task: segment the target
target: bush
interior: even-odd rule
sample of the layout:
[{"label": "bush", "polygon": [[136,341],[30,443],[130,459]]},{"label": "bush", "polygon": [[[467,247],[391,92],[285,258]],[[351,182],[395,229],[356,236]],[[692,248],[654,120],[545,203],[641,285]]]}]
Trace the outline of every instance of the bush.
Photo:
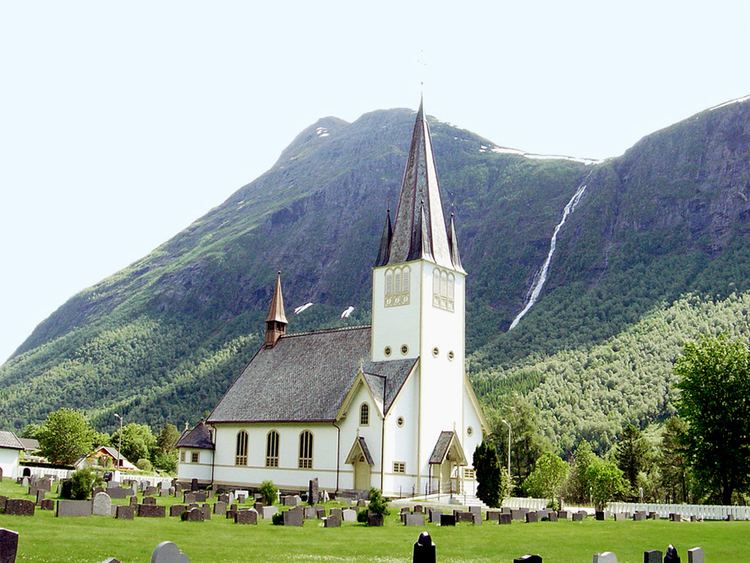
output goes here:
[{"label": "bush", "polygon": [[357,520],[358,522],[367,524],[368,522],[368,510],[365,508],[362,509],[357,512]]},{"label": "bush", "polygon": [[[387,506],[389,501],[383,497],[381,491],[375,488],[371,488],[369,492],[369,500],[368,511],[375,514],[386,516],[390,513]],[[367,519],[365,515],[365,523]]]},{"label": "bush", "polygon": [[273,505],[277,498],[278,490],[272,481],[266,480],[261,483],[259,490],[260,493],[263,497],[265,504],[269,505]]},{"label": "bush", "polygon": [[272,515],[272,524],[275,525],[283,525],[283,513],[279,512]]},{"label": "bush", "polygon": [[152,463],[147,459],[144,458],[140,459],[136,462],[136,466],[139,470],[147,472],[151,472],[153,469]]},{"label": "bush", "polygon": [[90,468],[86,468],[74,472],[71,476],[69,480],[64,481],[60,493],[61,498],[77,500],[84,500],[88,499],[92,492],[93,488],[104,484],[102,478]]}]

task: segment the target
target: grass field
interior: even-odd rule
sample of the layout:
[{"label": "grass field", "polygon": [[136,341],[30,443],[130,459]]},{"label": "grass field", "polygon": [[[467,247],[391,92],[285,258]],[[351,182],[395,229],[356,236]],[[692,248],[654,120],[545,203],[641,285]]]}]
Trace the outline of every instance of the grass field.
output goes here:
[{"label": "grass field", "polygon": [[[344,524],[341,528],[325,529],[315,520],[306,521],[303,528],[285,528],[260,519],[258,526],[239,526],[223,517],[215,517],[204,523],[181,522],[179,518],[120,520],[104,517],[72,518],[55,518],[51,512],[37,510],[34,518],[0,515],[0,527],[20,532],[18,561],[100,562],[112,555],[124,562],[147,562],[156,544],[165,540],[174,541],[193,562],[234,561],[410,561],[412,546],[422,528],[406,528],[400,524],[394,510],[383,528],[369,528],[360,524]],[[664,549],[669,542],[677,547],[683,562],[687,563],[686,549],[696,546],[704,547],[708,562],[740,562],[750,560],[750,522],[732,522],[674,523],[666,521],[626,522],[597,522],[590,519],[583,522],[570,522],[500,525],[484,522],[480,527],[464,524],[453,528],[425,525],[437,546],[438,561],[507,561],[526,553],[539,553],[545,562],[590,562],[595,551],[614,551],[620,562],[641,563],[645,549]],[[21,487],[6,480],[0,486],[0,494],[17,498],[23,497]],[[176,500],[159,498],[159,504],[171,504]]]}]

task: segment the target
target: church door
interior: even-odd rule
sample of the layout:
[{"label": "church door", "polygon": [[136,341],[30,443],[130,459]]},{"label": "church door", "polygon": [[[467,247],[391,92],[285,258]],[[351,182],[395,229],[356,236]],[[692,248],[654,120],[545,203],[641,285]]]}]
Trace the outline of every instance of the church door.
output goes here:
[{"label": "church door", "polygon": [[371,475],[371,468],[363,456],[360,456],[354,464],[354,489],[359,490],[367,491],[370,489]]}]

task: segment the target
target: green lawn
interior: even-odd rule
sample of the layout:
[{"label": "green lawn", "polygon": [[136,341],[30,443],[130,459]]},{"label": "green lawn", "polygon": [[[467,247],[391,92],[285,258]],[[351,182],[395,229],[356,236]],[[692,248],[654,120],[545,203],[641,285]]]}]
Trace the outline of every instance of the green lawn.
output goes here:
[{"label": "green lawn", "polygon": [[[303,528],[286,528],[261,521],[258,526],[239,526],[223,517],[214,517],[211,521],[200,523],[181,522],[178,518],[119,520],[103,517],[57,519],[49,512],[38,510],[33,518],[0,515],[0,526],[20,532],[19,561],[64,561],[99,562],[112,555],[124,562],[146,562],[156,544],[167,539],[173,541],[195,562],[230,561],[410,561],[412,545],[422,529],[401,527],[394,511],[383,528],[368,528],[359,524],[345,524],[339,529],[323,529],[317,521],[306,521]],[[624,522],[586,520],[582,522],[570,522],[500,525],[484,522],[481,526],[461,525],[454,528],[442,528],[429,524],[425,526],[437,544],[438,561],[512,561],[514,557],[527,553],[539,553],[546,562],[591,562],[594,552],[610,550],[616,553],[620,562],[641,563],[645,549],[664,549],[668,543],[676,544],[683,561],[687,562],[686,549],[699,545],[704,548],[709,561],[745,561],[750,550],[750,522],[673,523],[666,521]],[[0,486],[0,495],[20,497],[21,487],[4,481]],[[168,504],[164,498],[159,503]]]}]

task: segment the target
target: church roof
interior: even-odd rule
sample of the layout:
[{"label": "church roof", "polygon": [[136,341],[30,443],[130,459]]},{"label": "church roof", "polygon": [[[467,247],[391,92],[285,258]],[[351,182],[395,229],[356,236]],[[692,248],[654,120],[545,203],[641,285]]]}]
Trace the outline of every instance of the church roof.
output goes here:
[{"label": "church roof", "polygon": [[[421,258],[429,260],[446,267],[454,268],[443,211],[430,134],[422,103],[420,104],[415,123],[391,239],[385,263],[400,263]],[[385,265],[380,263],[386,255],[381,249],[376,266]]]},{"label": "church roof", "polygon": [[180,448],[214,449],[214,445],[212,441],[210,431],[204,421],[202,421],[192,429],[183,433],[178,440],[175,447]]},{"label": "church roof", "polygon": [[341,405],[361,369],[374,395],[383,401],[385,413],[389,409],[398,392],[416,363],[416,359],[369,362],[371,327],[353,327],[287,335],[281,337],[273,348],[261,348],[236,381],[230,388],[208,418],[208,423],[235,422],[325,422],[334,421]]},{"label": "church roof", "polygon": [[440,464],[444,461],[452,446],[454,447],[454,451],[458,454],[460,464],[465,466],[466,460],[455,431],[442,431],[439,436],[434,448],[429,459],[429,464]]},{"label": "church roof", "polygon": [[0,448],[13,449],[23,450],[24,448],[20,441],[13,432],[9,431],[0,431]]}]

